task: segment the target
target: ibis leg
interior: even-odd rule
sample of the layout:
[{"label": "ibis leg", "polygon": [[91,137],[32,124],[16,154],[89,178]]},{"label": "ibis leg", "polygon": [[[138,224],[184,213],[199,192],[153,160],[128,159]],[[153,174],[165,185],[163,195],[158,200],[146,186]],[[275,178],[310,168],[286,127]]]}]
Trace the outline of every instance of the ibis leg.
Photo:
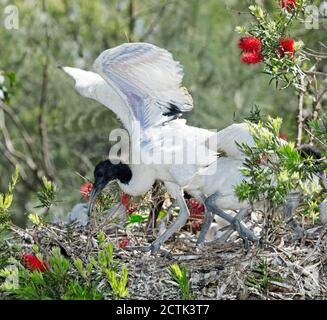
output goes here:
[{"label": "ibis leg", "polygon": [[291,200],[288,200],[286,204],[285,210],[285,214],[287,221],[287,222],[296,233],[297,237],[297,240],[302,239],[305,237],[305,233],[304,229],[300,227],[300,226],[296,220],[293,215],[293,209],[294,209],[298,206],[296,205],[298,204]]},{"label": "ibis leg", "polygon": [[216,200],[219,195],[217,194],[213,194],[206,199],[205,203],[208,209],[222,218],[229,222],[238,233],[240,237],[244,240],[245,246],[247,249],[248,245],[248,241],[255,242],[259,242],[259,238],[255,236],[253,232],[250,231],[247,227],[243,225],[239,219],[228,214],[219,208],[216,204]]},{"label": "ibis leg", "polygon": [[[210,243],[214,243],[221,244],[225,243],[233,233],[235,231],[232,225],[231,226],[227,226],[228,228],[220,237],[210,242]],[[249,213],[248,209],[241,209],[234,218],[240,221]]]},{"label": "ibis leg", "polygon": [[167,240],[169,238],[177,231],[185,225],[189,217],[189,211],[184,198],[183,193],[181,189],[178,185],[171,183],[165,183],[166,186],[168,191],[172,196],[174,198],[175,198],[180,208],[180,212],[173,224],[160,236],[151,244],[150,249],[152,254],[156,252],[160,249],[161,244]]},{"label": "ibis leg", "polygon": [[206,236],[213,219],[213,214],[208,210],[206,206],[205,205],[204,222],[200,231],[199,237],[196,244],[197,246],[201,246],[205,242],[205,238]]}]

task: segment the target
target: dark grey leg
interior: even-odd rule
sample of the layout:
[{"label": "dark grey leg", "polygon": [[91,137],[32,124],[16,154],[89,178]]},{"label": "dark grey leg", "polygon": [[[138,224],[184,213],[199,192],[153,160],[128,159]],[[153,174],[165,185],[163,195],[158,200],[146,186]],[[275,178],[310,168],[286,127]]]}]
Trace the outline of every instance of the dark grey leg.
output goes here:
[{"label": "dark grey leg", "polygon": [[217,207],[215,203],[216,199],[219,195],[217,194],[213,194],[206,199],[205,204],[209,210],[215,214],[216,214],[230,223],[238,233],[240,237],[244,240],[246,249],[248,246],[248,242],[249,240],[253,242],[259,242],[259,238],[255,236],[253,232],[252,232],[237,219],[237,218],[230,215],[224,212],[224,211]]},{"label": "dark grey leg", "polygon": [[189,217],[189,211],[184,198],[183,192],[179,186],[173,183],[165,182],[165,187],[166,185],[167,190],[173,198],[175,198],[180,208],[180,212],[173,224],[167,228],[167,230],[161,235],[151,244],[150,249],[152,254],[156,253],[160,248],[161,244],[169,238],[177,231],[185,225]]},{"label": "dark grey leg", "polygon": [[197,246],[201,246],[205,242],[205,238],[206,236],[213,219],[213,214],[208,210],[206,206],[205,207],[205,211],[204,222],[201,228],[200,232],[199,237],[196,244]]},{"label": "dark grey leg", "polygon": [[298,205],[298,199],[289,198],[287,201],[285,209],[285,216],[287,220],[286,221],[296,233],[297,235],[297,239],[303,239],[305,235],[305,232],[303,228],[301,228],[296,220],[293,215],[293,209],[295,209]]},{"label": "dark grey leg", "polygon": [[[228,230],[224,231],[226,232],[218,238],[211,241],[207,244],[214,244],[212,243],[219,244],[224,244],[234,232],[235,231],[233,227],[232,226],[227,226]],[[248,214],[249,210],[247,209],[241,209],[234,218],[240,221]]]}]

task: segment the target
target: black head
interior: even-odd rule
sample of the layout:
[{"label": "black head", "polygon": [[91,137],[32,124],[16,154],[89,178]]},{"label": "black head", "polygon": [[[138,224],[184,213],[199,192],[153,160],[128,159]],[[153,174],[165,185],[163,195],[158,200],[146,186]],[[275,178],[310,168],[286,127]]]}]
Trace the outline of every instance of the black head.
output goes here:
[{"label": "black head", "polygon": [[109,160],[104,160],[97,164],[94,171],[94,182],[92,191],[90,195],[88,214],[92,212],[95,201],[100,192],[106,187],[109,182],[115,180],[119,180],[121,183],[128,184],[132,177],[132,173],[128,165],[121,163],[113,163]]}]

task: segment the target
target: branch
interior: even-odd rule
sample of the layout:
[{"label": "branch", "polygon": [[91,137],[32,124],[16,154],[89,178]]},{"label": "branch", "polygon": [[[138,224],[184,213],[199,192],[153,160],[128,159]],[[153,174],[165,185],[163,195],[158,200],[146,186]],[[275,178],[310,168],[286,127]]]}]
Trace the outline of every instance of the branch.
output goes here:
[{"label": "branch", "polygon": [[35,173],[37,170],[37,166],[33,159],[29,157],[25,154],[21,152],[16,150],[12,141],[10,137],[10,135],[7,129],[4,116],[0,119],[0,130],[2,131],[4,139],[4,146],[7,152],[12,156],[25,162],[29,166],[30,170],[34,171]]},{"label": "branch", "polygon": [[303,72],[307,75],[320,76],[327,77],[327,73],[323,72],[315,71],[305,71]]},{"label": "branch", "polygon": [[[40,109],[39,122],[39,131],[41,143],[41,151],[45,172],[50,179],[54,180],[54,172],[50,158],[49,145],[48,140],[48,136],[45,118],[46,114],[46,103],[47,99],[48,79],[49,56],[50,38],[48,30],[48,26],[46,22],[45,25],[46,49],[45,56],[46,54],[46,59],[45,63],[43,67],[42,82],[40,101],[39,105]],[[43,12],[46,12],[45,0],[42,1]]]},{"label": "branch", "polygon": [[301,88],[305,87],[304,86],[304,77],[301,77],[300,80],[300,90],[298,96],[298,105],[297,124],[297,133],[296,146],[299,147],[300,147],[302,142],[303,124],[303,112],[304,100],[305,90]]},{"label": "branch", "polygon": [[129,0],[129,9],[128,7],[129,20],[128,27],[129,33],[128,35],[129,41],[133,41],[134,37],[135,20],[134,5],[134,0]]},{"label": "branch", "polygon": [[0,109],[1,109],[7,114],[14,124],[18,130],[22,137],[32,156],[36,161],[37,157],[34,151],[33,144],[34,146],[34,141],[27,131],[25,127],[13,109],[11,108],[2,101],[0,99]]},{"label": "branch", "polygon": [[16,159],[8,152],[4,146],[0,143],[0,148],[2,152],[3,155],[7,160],[14,168],[18,165],[20,174],[20,178],[27,188],[34,192],[38,191],[37,190],[36,184],[31,182],[26,173],[24,169]]}]

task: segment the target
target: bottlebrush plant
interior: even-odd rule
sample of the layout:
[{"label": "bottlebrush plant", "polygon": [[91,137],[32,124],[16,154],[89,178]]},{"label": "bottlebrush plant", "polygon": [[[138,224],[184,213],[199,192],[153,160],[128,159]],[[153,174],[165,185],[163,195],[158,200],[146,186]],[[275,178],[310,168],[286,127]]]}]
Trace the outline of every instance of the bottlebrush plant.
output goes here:
[{"label": "bottlebrush plant", "polygon": [[327,191],[324,187],[321,175],[327,168],[326,153],[322,153],[322,158],[316,159],[312,156],[302,156],[296,149],[294,142],[289,142],[279,138],[282,120],[279,118],[274,119],[269,116],[265,124],[261,119],[257,125],[247,121],[251,135],[252,135],[256,146],[252,148],[245,144],[239,145],[240,149],[244,152],[247,158],[241,171],[247,179],[240,184],[236,186],[235,190],[240,200],[248,200],[252,203],[263,200],[267,201],[270,209],[285,204],[289,194],[295,190],[302,194],[302,202],[299,208],[304,215],[308,217],[314,222],[318,219],[319,213],[319,205],[327,196]]},{"label": "bottlebrush plant", "polygon": [[[120,266],[113,258],[113,246],[102,238],[100,233],[98,240],[100,248],[98,253],[90,255],[85,262],[80,258],[70,259],[63,256],[58,247],[53,247],[46,258],[47,264],[35,245],[34,247],[34,254],[24,254],[21,262],[12,258],[10,262],[10,266],[0,270],[0,278],[5,279],[0,287],[0,291],[8,298],[12,299],[35,300],[56,300],[60,299],[67,300],[91,300],[114,299],[125,298],[128,294],[127,286],[128,278],[128,269],[124,266]],[[9,278],[11,279],[16,276],[16,281],[5,281]]]},{"label": "bottlebrush plant", "polygon": [[236,31],[242,35],[238,43],[238,47],[243,51],[240,58],[241,62],[248,64],[256,64],[262,62],[264,66],[263,72],[271,76],[271,82],[275,80],[277,86],[282,82],[284,88],[293,85],[298,88],[301,87],[300,80],[305,74],[301,67],[302,62],[307,59],[305,55],[301,50],[303,44],[301,40],[295,41],[289,34],[290,26],[304,14],[305,0],[299,0],[297,1],[281,1],[278,5],[280,6],[276,14],[270,14],[259,5],[253,5],[249,7],[250,12],[254,19],[254,22],[245,27],[237,26]]},{"label": "bottlebrush plant", "polygon": [[184,264],[181,268],[177,263],[175,263],[170,266],[170,274],[172,281],[176,283],[179,287],[180,291],[180,299],[183,300],[192,300],[194,299],[193,295],[191,291],[191,285],[187,275],[187,269],[185,265]]},{"label": "bottlebrush plant", "polygon": [[4,194],[0,194],[0,232],[7,228],[10,221],[10,211],[9,211],[13,201],[13,192],[18,180],[19,174],[19,170],[17,165],[14,173],[12,176],[10,184],[9,182],[8,191]]}]

